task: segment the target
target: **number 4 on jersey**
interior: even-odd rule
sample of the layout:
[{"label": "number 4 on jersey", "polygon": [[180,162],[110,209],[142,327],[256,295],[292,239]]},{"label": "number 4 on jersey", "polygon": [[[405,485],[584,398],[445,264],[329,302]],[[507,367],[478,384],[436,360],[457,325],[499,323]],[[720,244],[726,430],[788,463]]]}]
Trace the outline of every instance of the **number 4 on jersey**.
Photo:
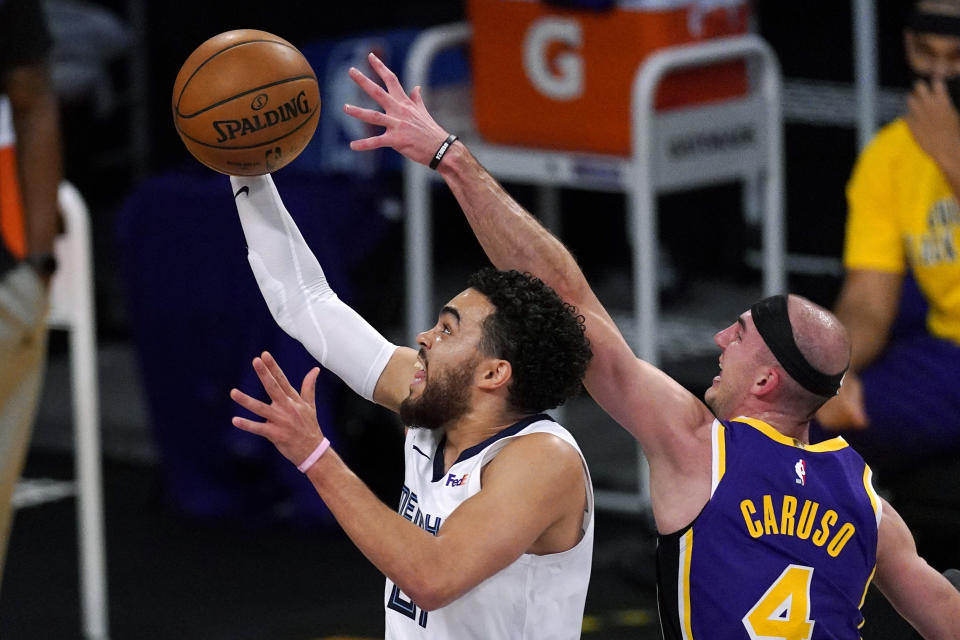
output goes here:
[{"label": "number 4 on jersey", "polygon": [[752,640],[810,640],[815,622],[809,619],[810,611],[810,587],[814,568],[790,564],[744,617],[742,621]]}]

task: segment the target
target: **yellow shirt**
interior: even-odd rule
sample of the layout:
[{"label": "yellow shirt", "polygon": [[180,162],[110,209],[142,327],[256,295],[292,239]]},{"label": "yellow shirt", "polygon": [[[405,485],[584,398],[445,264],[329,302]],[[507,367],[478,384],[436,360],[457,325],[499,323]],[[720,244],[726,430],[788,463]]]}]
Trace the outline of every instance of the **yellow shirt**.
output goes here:
[{"label": "yellow shirt", "polygon": [[849,269],[902,273],[909,267],[929,304],[927,327],[933,335],[960,343],[960,266],[957,249],[960,238],[960,208],[949,185],[936,164],[915,142],[905,121],[898,119],[881,130],[859,157],[847,189],[848,213],[843,264]]}]

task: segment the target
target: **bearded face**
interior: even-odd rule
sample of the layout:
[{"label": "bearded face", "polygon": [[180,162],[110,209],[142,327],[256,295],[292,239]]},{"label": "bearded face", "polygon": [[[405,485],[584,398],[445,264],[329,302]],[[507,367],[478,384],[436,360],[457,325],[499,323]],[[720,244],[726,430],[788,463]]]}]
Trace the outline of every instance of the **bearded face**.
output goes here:
[{"label": "bearded face", "polygon": [[399,415],[404,425],[411,428],[439,429],[464,415],[469,408],[471,381],[478,361],[476,357],[461,365],[440,371],[429,372],[423,392],[418,396],[411,395],[402,401],[399,410]]}]

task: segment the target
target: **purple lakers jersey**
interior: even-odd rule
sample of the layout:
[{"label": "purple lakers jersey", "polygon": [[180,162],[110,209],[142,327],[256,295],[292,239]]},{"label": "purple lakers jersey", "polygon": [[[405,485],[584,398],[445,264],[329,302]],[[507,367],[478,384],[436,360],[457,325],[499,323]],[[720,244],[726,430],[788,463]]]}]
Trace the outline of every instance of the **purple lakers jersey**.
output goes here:
[{"label": "purple lakers jersey", "polygon": [[878,528],[881,515],[880,501],[871,484],[871,471],[860,456],[840,437],[810,446],[783,435],[764,422],[746,417],[712,424],[712,483],[710,500],[689,527],[658,539],[658,597],[664,637],[671,640],[774,640],[858,640],[863,620],[860,610],[875,568]]}]

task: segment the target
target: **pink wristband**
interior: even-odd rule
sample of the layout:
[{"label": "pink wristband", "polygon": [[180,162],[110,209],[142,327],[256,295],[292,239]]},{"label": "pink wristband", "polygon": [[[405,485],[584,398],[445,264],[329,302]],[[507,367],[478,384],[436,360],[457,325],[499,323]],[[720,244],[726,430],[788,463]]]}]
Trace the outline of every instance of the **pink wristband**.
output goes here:
[{"label": "pink wristband", "polygon": [[330,447],[330,442],[325,436],[312,453],[297,467],[300,472],[306,473],[326,451]]}]

